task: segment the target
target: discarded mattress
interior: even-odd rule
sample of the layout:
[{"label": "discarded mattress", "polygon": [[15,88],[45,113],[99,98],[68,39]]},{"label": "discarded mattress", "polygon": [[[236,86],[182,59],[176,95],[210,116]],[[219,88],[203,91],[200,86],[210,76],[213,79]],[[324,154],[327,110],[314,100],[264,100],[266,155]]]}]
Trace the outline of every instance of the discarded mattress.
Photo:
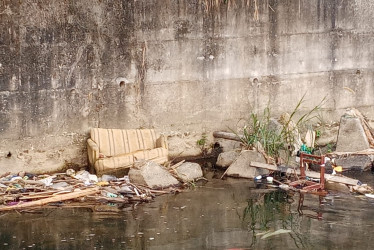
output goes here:
[{"label": "discarded mattress", "polygon": [[158,134],[152,129],[131,129],[127,130],[119,129],[112,129],[92,128],[90,134],[91,134],[91,138],[87,140],[89,165],[95,169],[97,174],[101,174],[131,167],[136,160],[150,160],[162,164],[168,161],[168,149],[166,137]]}]

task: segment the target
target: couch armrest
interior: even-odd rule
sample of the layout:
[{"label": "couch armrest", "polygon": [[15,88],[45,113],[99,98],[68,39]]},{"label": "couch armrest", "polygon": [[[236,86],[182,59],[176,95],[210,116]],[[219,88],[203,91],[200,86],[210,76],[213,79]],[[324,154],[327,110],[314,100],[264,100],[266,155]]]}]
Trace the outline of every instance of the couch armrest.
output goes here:
[{"label": "couch armrest", "polygon": [[87,142],[87,147],[88,155],[89,165],[93,168],[96,161],[99,157],[99,148],[97,144],[91,139],[88,139]]},{"label": "couch armrest", "polygon": [[156,146],[157,148],[161,147],[167,149],[168,149],[167,137],[164,135],[160,135],[160,136],[156,141]]}]

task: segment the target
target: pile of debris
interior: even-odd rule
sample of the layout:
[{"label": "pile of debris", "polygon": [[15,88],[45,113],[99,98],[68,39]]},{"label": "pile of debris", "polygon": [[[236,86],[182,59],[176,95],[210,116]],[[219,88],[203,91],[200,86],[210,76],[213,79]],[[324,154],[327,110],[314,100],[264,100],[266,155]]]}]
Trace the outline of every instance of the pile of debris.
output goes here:
[{"label": "pile of debris", "polygon": [[[178,169],[184,166],[195,166],[194,163],[187,163],[181,162],[172,166],[164,167],[152,162],[145,162],[130,170],[129,174],[121,178],[111,175],[103,175],[99,177],[84,170],[76,172],[72,169],[68,169],[65,173],[61,173],[37,175],[23,172],[16,174],[12,174],[8,173],[0,176],[0,200],[2,205],[0,205],[0,211],[21,210],[37,208],[44,205],[63,207],[80,207],[98,204],[126,204],[134,202],[146,202],[150,201],[158,195],[180,192],[184,184],[201,175],[202,177],[202,172],[193,175],[183,174]],[[165,181],[165,178],[157,178],[161,171],[166,175],[170,174],[171,182],[163,183],[153,181],[157,179]],[[142,174],[148,167],[153,168],[148,177]]]},{"label": "pile of debris", "polygon": [[[320,150],[315,150],[315,142],[317,133],[309,128],[306,133],[305,138],[302,142],[298,130],[292,130],[295,134],[293,142],[297,142],[293,146],[294,151],[288,157],[287,161],[282,160],[274,161],[270,161],[261,146],[256,146],[249,150],[244,147],[238,148],[232,148],[231,150],[222,152],[218,157],[216,165],[223,168],[227,168],[222,177],[226,176],[246,178],[261,180],[268,178],[286,189],[293,189],[293,184],[298,183],[308,183],[312,186],[318,186],[324,188],[325,182],[328,189],[332,188],[341,190],[345,190],[365,195],[369,197],[374,197],[374,193],[373,189],[357,180],[341,175],[346,171],[356,170],[363,171],[370,169],[373,165],[374,151],[374,129],[370,126],[369,121],[357,109],[350,109],[341,118],[339,129],[335,135],[331,137],[337,146],[335,152],[327,152],[324,154]],[[240,142],[245,146],[245,135],[241,135],[225,132],[217,131],[212,134],[220,140],[225,139]],[[307,164],[305,169],[313,171],[308,171],[301,173],[301,167],[300,154],[305,154],[321,159],[321,164]],[[274,177],[280,174],[288,177],[281,180]],[[269,120],[277,125],[277,121]],[[323,165],[323,173],[320,172]],[[313,149],[316,154],[312,155]],[[275,126],[269,126],[270,129]],[[281,129],[275,129],[276,132]],[[260,144],[258,141],[256,145]]]}]

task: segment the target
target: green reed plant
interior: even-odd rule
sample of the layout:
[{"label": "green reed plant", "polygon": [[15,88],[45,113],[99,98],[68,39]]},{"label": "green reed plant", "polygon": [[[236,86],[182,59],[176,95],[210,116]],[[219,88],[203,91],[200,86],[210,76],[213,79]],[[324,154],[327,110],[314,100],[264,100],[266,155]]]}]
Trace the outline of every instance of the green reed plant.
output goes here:
[{"label": "green reed plant", "polygon": [[270,124],[271,114],[269,106],[265,108],[262,115],[260,116],[256,113],[252,112],[249,119],[248,124],[243,127],[243,136],[240,137],[243,145],[247,148],[257,148],[259,151],[263,149],[266,154],[276,160],[280,155],[281,150],[285,150],[287,157],[287,162],[295,149],[295,145],[300,129],[313,119],[315,118],[319,118],[318,112],[322,107],[325,102],[326,98],[323,98],[321,102],[312,109],[304,114],[294,122],[294,119],[297,113],[299,113],[301,106],[305,98],[305,93],[304,96],[300,99],[290,115],[286,116],[282,124],[282,128],[280,132],[271,127]]}]

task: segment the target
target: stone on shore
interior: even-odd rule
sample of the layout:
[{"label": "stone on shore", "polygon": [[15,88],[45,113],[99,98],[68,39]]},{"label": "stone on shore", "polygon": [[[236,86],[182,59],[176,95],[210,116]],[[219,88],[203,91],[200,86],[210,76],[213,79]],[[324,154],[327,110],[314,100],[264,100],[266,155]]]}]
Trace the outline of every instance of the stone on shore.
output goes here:
[{"label": "stone on shore", "polygon": [[216,165],[220,167],[228,167],[237,159],[240,154],[239,152],[235,151],[230,151],[226,152],[220,153],[217,159]]},{"label": "stone on shore", "polygon": [[269,173],[269,171],[265,169],[256,168],[251,166],[250,164],[253,160],[253,162],[257,162],[266,163],[264,156],[260,153],[256,151],[248,150],[246,150],[241,152],[238,158],[231,164],[227,170],[226,174],[227,176],[245,178],[254,178],[259,175],[265,175]]},{"label": "stone on shore", "polygon": [[186,162],[176,168],[176,172],[177,172],[179,178],[186,182],[188,181],[192,181],[197,179],[203,177],[203,173],[201,167],[198,163]]},{"label": "stone on shore", "polygon": [[337,142],[337,146],[336,151],[339,152],[353,152],[365,150],[369,148],[370,146],[362,125],[359,118],[348,115],[343,115],[340,121],[340,125]]},{"label": "stone on shore", "polygon": [[342,157],[335,159],[336,163],[338,166],[342,166],[343,169],[354,170],[361,170],[363,171],[368,170],[371,168],[372,164],[372,159],[370,156],[366,155],[348,155],[350,156]]},{"label": "stone on shore", "polygon": [[170,174],[165,168],[158,164],[154,162],[150,161],[146,161],[145,163],[140,166],[136,168],[131,168],[128,173],[130,181],[135,184],[145,185],[152,189],[159,189],[177,185],[179,184],[179,181]]}]

